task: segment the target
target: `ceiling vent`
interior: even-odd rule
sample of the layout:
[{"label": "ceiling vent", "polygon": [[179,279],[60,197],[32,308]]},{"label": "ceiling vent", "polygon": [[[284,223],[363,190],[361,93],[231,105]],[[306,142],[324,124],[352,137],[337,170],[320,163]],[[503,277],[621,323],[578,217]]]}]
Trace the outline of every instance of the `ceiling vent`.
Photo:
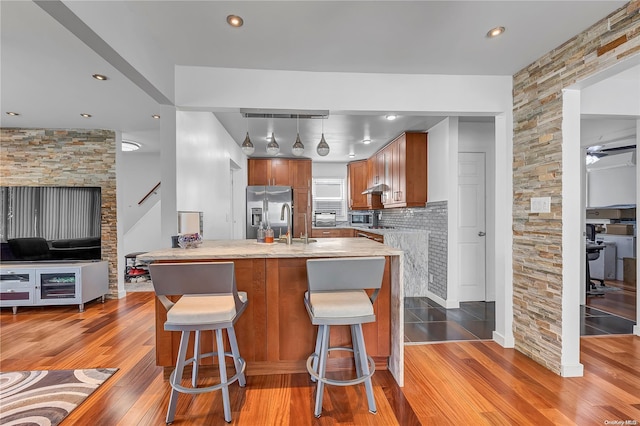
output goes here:
[{"label": "ceiling vent", "polygon": [[240,111],[241,115],[246,118],[271,118],[294,119],[300,118],[301,119],[319,119],[328,118],[329,114],[329,110],[291,110],[269,109],[251,109],[241,108]]}]

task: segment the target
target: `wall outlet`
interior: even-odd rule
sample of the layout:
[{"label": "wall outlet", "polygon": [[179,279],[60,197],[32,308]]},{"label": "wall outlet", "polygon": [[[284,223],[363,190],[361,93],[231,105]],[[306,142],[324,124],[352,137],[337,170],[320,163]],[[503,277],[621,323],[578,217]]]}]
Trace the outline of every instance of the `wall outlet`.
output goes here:
[{"label": "wall outlet", "polygon": [[433,274],[429,273],[429,283],[433,283],[434,278]]}]

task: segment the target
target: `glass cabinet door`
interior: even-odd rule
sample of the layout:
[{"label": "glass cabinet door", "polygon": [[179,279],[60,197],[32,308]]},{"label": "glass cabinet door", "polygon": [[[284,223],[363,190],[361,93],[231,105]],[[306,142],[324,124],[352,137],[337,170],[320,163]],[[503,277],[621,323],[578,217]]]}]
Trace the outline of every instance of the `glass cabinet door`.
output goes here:
[{"label": "glass cabinet door", "polygon": [[77,294],[77,272],[73,271],[61,271],[59,272],[40,272],[38,275],[37,298],[41,301],[48,300],[71,299],[75,299]]}]

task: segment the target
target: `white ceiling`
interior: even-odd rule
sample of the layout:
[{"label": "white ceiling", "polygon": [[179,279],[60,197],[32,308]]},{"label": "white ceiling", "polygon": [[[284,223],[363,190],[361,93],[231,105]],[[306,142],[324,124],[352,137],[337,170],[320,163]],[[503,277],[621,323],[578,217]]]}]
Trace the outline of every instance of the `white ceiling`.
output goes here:
[{"label": "white ceiling", "polygon": [[[622,1],[479,1],[96,1],[0,1],[0,124],[4,127],[103,128],[123,131],[123,137],[144,143],[141,152],[156,151],[160,124],[150,116],[160,111],[160,103],[172,103],[174,65],[313,71],[424,74],[511,75],[626,3]],[[347,151],[369,133],[376,143],[356,154],[365,157],[404,130],[426,130],[443,117],[403,116],[391,123],[378,116],[330,114],[328,120],[300,120],[300,135],[307,148],[315,147],[320,126],[340,139]],[[253,118],[249,123],[253,141],[260,141],[273,128],[284,154],[295,139],[296,120],[273,121]],[[242,143],[248,124],[238,111],[214,112],[237,143]],[[244,17],[245,26],[231,29],[224,20],[229,13]],[[496,39],[485,38],[486,31],[498,25],[507,27],[504,35]],[[90,76],[95,73],[107,74],[109,80],[101,83]],[[324,161],[347,161],[333,152]],[[18,117],[6,116],[6,111],[20,112]],[[80,116],[84,111],[93,115],[89,120]]]}]

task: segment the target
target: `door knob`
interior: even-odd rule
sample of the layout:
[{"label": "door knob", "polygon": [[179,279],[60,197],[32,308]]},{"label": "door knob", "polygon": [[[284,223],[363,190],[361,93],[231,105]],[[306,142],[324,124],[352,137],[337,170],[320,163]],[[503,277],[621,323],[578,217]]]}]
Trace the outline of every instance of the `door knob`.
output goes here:
[{"label": "door knob", "polygon": [[478,234],[478,236],[482,237],[486,235],[486,233],[482,231],[479,231]]}]

